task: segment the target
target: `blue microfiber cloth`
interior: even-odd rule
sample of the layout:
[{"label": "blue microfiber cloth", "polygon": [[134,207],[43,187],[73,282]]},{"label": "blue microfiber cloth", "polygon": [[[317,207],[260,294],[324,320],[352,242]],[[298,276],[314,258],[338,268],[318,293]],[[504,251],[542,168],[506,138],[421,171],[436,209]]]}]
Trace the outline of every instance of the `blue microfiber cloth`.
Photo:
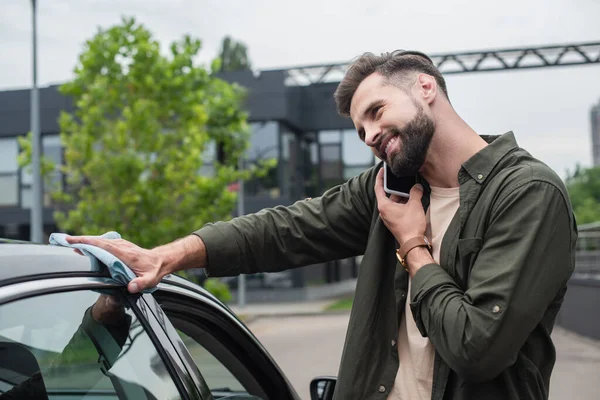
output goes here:
[{"label": "blue microfiber cloth", "polygon": [[[100,270],[101,267],[100,262],[107,266],[110,274],[112,278],[126,286],[132,279],[136,278],[135,273],[117,257],[103,249],[98,247],[86,244],[71,244],[66,241],[67,234],[63,233],[52,233],[49,238],[49,243],[53,245],[69,247],[79,249],[81,252],[89,257],[94,269]],[[121,239],[120,233],[110,231],[102,235],[96,237],[107,239]],[[142,290],[143,293],[151,293],[155,291],[156,287]]]}]

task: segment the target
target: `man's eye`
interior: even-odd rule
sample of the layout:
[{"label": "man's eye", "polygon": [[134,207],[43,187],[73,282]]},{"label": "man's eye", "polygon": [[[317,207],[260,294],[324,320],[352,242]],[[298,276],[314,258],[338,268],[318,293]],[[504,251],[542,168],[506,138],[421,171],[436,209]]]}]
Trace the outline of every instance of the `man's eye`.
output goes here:
[{"label": "man's eye", "polygon": [[372,116],[375,120],[380,114],[379,110],[380,111],[382,107],[380,106],[378,106],[374,108],[372,112]]}]

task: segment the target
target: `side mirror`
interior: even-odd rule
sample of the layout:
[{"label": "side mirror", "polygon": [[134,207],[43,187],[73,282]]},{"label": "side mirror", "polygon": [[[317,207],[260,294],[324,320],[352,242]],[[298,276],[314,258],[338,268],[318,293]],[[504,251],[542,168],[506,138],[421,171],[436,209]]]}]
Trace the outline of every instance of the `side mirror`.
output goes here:
[{"label": "side mirror", "polygon": [[330,376],[320,376],[313,379],[310,384],[310,392],[311,400],[332,400],[337,379],[336,377]]}]

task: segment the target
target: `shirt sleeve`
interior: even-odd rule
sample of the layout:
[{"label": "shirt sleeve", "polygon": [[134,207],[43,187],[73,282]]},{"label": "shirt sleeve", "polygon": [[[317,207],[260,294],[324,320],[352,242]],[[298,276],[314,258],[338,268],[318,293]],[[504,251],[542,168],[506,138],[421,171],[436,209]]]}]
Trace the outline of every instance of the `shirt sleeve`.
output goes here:
[{"label": "shirt sleeve", "polygon": [[511,190],[493,206],[485,237],[467,239],[478,241],[480,249],[469,276],[467,290],[463,291],[440,265],[434,264],[425,265],[414,275],[411,308],[419,329],[424,336],[428,336],[439,354],[459,376],[468,381],[482,381],[491,379],[515,362],[518,353],[529,335],[540,322],[553,300],[562,293],[574,267],[574,249],[576,234],[568,200],[554,184],[539,180],[526,182]]},{"label": "shirt sleeve", "polygon": [[234,276],[242,273],[273,272],[363,254],[365,249],[374,208],[374,183],[378,168],[374,167],[343,184],[330,189],[318,198],[298,201],[289,207],[280,206],[237,218],[227,222],[212,223],[195,232],[204,242],[207,250],[208,260],[207,274],[211,276]]}]

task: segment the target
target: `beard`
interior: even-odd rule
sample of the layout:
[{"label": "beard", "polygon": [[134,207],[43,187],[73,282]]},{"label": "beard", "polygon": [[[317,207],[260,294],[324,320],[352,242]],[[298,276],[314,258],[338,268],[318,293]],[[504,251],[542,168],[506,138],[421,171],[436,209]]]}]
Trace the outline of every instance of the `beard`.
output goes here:
[{"label": "beard", "polygon": [[425,114],[422,106],[415,102],[417,108],[417,112],[415,116],[403,129],[393,128],[389,131],[393,136],[397,136],[401,147],[399,152],[395,153],[388,161],[391,170],[396,176],[403,177],[412,176],[416,175],[424,164],[430,144],[434,135],[435,129],[435,122]]}]

